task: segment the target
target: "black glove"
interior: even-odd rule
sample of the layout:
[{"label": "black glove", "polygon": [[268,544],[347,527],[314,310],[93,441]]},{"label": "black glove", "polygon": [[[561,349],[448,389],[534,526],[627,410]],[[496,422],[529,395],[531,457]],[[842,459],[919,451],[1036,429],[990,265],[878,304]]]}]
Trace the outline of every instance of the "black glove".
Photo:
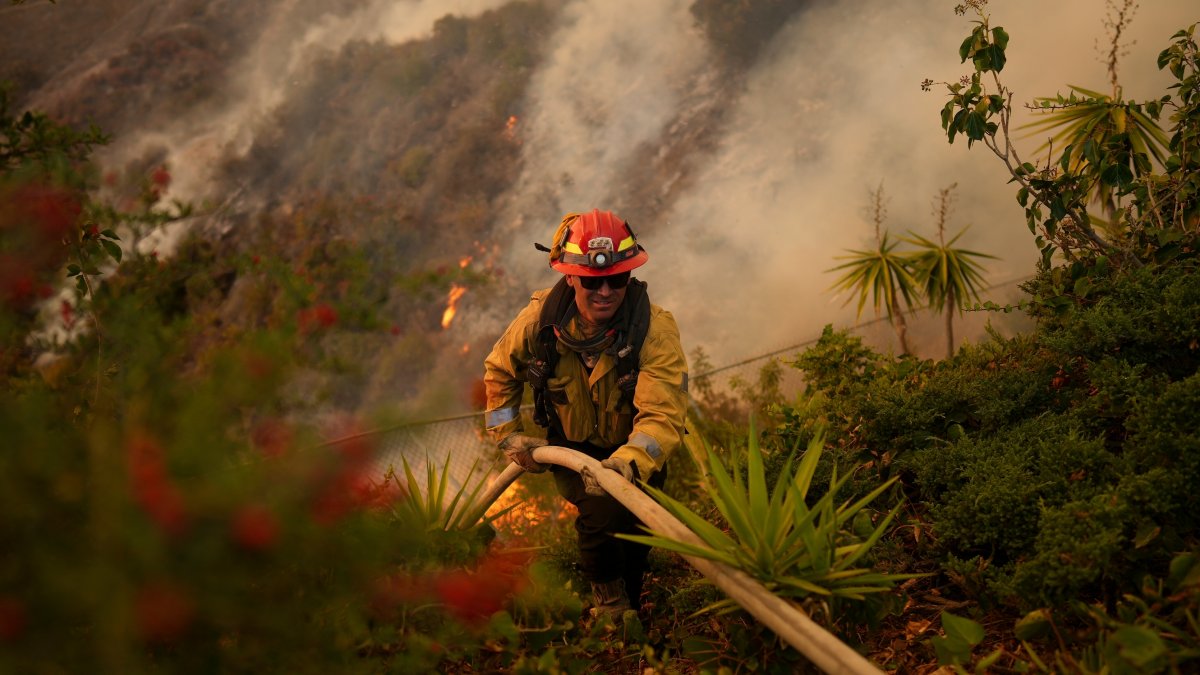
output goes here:
[{"label": "black glove", "polygon": [[506,437],[497,445],[511,462],[515,463],[527,472],[534,473],[540,473],[546,470],[547,466],[534,460],[531,453],[533,449],[547,445],[547,440],[515,433]]}]

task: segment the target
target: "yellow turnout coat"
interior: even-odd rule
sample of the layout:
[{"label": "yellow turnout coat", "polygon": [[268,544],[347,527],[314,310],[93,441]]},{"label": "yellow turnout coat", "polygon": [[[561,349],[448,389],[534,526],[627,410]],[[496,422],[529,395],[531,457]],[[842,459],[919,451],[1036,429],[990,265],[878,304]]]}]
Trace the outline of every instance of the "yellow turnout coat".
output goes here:
[{"label": "yellow turnout coat", "polygon": [[[642,479],[663,466],[672,452],[682,445],[687,402],[687,366],[675,320],[668,311],[651,304],[649,329],[640,351],[637,381],[632,405],[622,401],[617,383],[616,358],[603,353],[589,374],[581,359],[561,342],[556,343],[560,355],[553,376],[548,379],[547,399],[552,402],[568,441],[585,441],[601,447],[621,446],[612,454],[636,465]],[[534,359],[534,347],[541,309],[550,289],[534,292],[529,303],[516,317],[485,360],[486,422],[489,432],[497,442],[514,433],[525,433],[519,409],[526,379],[526,367]],[[582,337],[575,317],[565,329],[573,337]]]}]

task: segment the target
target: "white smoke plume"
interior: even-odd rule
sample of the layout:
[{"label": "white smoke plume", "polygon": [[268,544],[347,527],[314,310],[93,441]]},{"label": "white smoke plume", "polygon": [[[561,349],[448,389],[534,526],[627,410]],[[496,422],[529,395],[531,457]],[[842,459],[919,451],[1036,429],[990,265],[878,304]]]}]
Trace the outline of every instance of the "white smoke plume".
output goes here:
[{"label": "white smoke plume", "polygon": [[[665,222],[641,225],[652,260],[639,274],[652,282],[655,300],[672,310],[681,325],[686,348],[705,345],[716,364],[813,338],[824,324],[853,325],[854,311],[828,290],[837,276],[826,272],[845,249],[872,247],[874,230],[865,212],[868,190],[882,183],[888,198],[888,226],[894,235],[910,230],[932,235],[931,202],[939,189],[957,181],[957,207],[948,224],[950,234],[969,224],[971,229],[958,244],[1001,257],[987,265],[989,281],[997,282],[1032,273],[1036,250],[998,160],[980,145],[968,151],[962,138],[948,146],[938,122],[944,87],[925,93],[918,86],[925,77],[948,82],[969,71],[957,59],[957,48],[970,29],[968,18],[954,16],[951,4],[909,0],[884,4],[856,0],[822,5],[798,15],[778,36],[750,75],[745,95],[729,104],[735,107],[719,150],[691,191],[676,203]],[[1107,73],[1098,56],[1108,45],[1102,22],[1107,7],[1098,0],[1075,0],[1047,5],[1029,0],[1009,0],[991,5],[992,26],[1005,26],[1012,37],[1003,78],[1019,102],[1065,90],[1068,83],[1107,90]],[[1173,32],[1193,19],[1175,3],[1156,3],[1140,9],[1125,38],[1136,41],[1120,63],[1126,97],[1160,96],[1166,81],[1153,59]],[[609,82],[602,71],[590,71],[589,87],[616,88],[630,76],[622,70]],[[579,135],[545,143],[554,147],[570,147],[595,136]],[[1029,154],[1042,140],[1029,137],[1021,147]],[[618,25],[593,25],[592,30],[621,30]],[[526,162],[527,171],[540,171],[538,162]],[[629,96],[627,105],[639,106],[643,100]],[[645,60],[646,70],[663,65]],[[873,318],[868,307],[861,320]]]},{"label": "white smoke plume", "polygon": [[[240,75],[229,83],[225,98],[230,103],[215,110],[207,106],[163,129],[148,129],[117,143],[103,154],[108,161],[119,164],[123,158],[140,156],[155,148],[166,149],[166,162],[175,170],[168,197],[198,203],[211,199],[214,173],[223,158],[242,156],[251,148],[256,134],[285,99],[290,86],[299,81],[318,56],[336,52],[351,41],[381,41],[398,44],[430,34],[436,21],[448,15],[473,15],[506,4],[507,0],[375,0],[361,6],[356,12],[342,16],[327,13],[317,23],[301,23],[294,19],[297,0],[285,0],[275,5],[273,16],[240,65],[232,70]],[[143,245],[168,254],[179,234],[178,227],[148,239]]]},{"label": "white smoke plume", "polygon": [[[691,0],[667,0],[650,4],[633,0],[573,2],[564,9],[562,21],[549,42],[553,46],[542,69],[535,74],[528,93],[531,112],[522,123],[524,134],[523,172],[500,219],[501,227],[516,245],[509,257],[512,267],[532,283],[546,283],[545,259],[530,255],[530,242],[548,240],[562,213],[616,207],[602,203],[623,182],[620,172],[643,143],[654,143],[675,114],[688,84],[707,63],[705,45],[689,11]],[[530,265],[533,259],[543,260],[541,265]]]}]

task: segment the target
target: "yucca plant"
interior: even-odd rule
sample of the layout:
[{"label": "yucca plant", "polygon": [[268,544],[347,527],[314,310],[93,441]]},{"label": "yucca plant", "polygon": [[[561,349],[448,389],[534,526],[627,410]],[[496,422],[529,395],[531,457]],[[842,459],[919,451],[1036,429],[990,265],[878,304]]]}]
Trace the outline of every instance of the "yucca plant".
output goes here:
[{"label": "yucca plant", "polygon": [[848,261],[827,271],[846,270],[832,288],[836,291],[847,291],[858,296],[857,316],[861,317],[867,298],[871,296],[876,315],[880,314],[881,304],[898,338],[901,354],[910,353],[907,337],[907,328],[900,302],[902,297],[906,306],[911,308],[914,296],[919,295],[920,290],[909,268],[909,262],[905,256],[894,251],[897,244],[889,241],[889,233],[881,228],[885,217],[883,190],[881,186],[871,192],[872,210],[877,246],[876,250],[849,250],[850,255],[837,257]]},{"label": "yucca plant", "polygon": [[1151,172],[1150,158],[1165,166],[1167,155],[1168,137],[1151,116],[1144,112],[1142,104],[1122,100],[1119,87],[1114,89],[1113,96],[1069,84],[1072,93],[1066,96],[1036,98],[1035,103],[1045,116],[1020,127],[1035,132],[1049,131],[1053,134],[1036,152],[1062,147],[1061,169],[1072,174],[1085,176],[1093,181],[1092,198],[1110,216],[1117,208],[1113,187],[1126,187],[1134,178]]},{"label": "yucca plant", "polygon": [[934,210],[937,221],[938,238],[936,242],[911,232],[903,240],[919,248],[908,257],[914,269],[914,277],[933,309],[944,314],[947,339],[947,358],[953,357],[955,345],[953,329],[953,317],[956,310],[961,315],[963,303],[972,298],[978,300],[980,289],[983,283],[982,268],[975,260],[983,258],[995,259],[990,255],[953,246],[966,231],[966,226],[947,242],[944,235],[946,222],[951,209],[952,193],[957,184],[953,184],[939,191],[938,203]]},{"label": "yucca plant", "polygon": [[389,469],[384,481],[392,482],[400,488],[402,496],[392,507],[393,514],[404,522],[422,527],[428,530],[440,529],[445,531],[470,529],[480,523],[487,526],[513,509],[515,504],[485,518],[486,512],[490,505],[478,502],[479,493],[487,486],[483,476],[471,488],[471,480],[479,464],[478,460],[473,463],[462,486],[451,495],[449,484],[449,465],[450,459],[449,454],[439,473],[432,461],[426,460],[426,478],[423,490],[406,458],[402,457],[402,464],[406,481],[403,485],[393,469]]},{"label": "yucca plant", "polygon": [[[882,573],[857,565],[889,527],[898,512],[899,504],[885,516],[864,539],[852,534],[850,525],[861,525],[867,514],[863,509],[896,482],[894,477],[857,500],[835,504],[836,495],[848,477],[831,476],[828,492],[810,505],[806,497],[823,450],[824,433],[821,429],[811,441],[793,472],[791,458],[786,462],[772,491],[768,491],[762,456],[753,420],[749,436],[745,476],[735,456],[728,470],[718,455],[706,444],[709,472],[706,490],[729,527],[729,534],[661,491],[646,485],[647,492],[702,540],[702,544],[680,541],[651,530],[648,535],[620,535],[624,538],[679,553],[716,561],[744,572],[762,582],[766,588],[780,596],[801,599],[815,597],[821,600],[865,600],[867,595],[886,592],[897,582],[915,576]],[[728,598],[701,609],[727,611],[735,606]]]}]

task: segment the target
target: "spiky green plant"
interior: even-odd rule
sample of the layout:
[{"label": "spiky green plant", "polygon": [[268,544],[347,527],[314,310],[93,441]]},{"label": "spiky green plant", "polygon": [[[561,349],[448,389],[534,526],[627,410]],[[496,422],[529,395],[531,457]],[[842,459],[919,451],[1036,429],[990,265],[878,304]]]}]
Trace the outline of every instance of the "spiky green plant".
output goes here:
[{"label": "spiky green plant", "polygon": [[[647,492],[702,540],[701,544],[685,542],[651,530],[649,535],[620,535],[624,538],[679,553],[716,561],[744,572],[762,582],[767,589],[783,597],[802,599],[816,596],[821,600],[865,600],[866,596],[890,590],[896,582],[915,576],[881,573],[857,565],[889,527],[901,506],[894,507],[863,540],[851,533],[847,525],[866,517],[865,507],[894,484],[894,477],[857,500],[835,504],[836,495],[848,477],[831,476],[829,490],[810,506],[806,497],[823,450],[824,431],[817,432],[793,472],[791,458],[786,462],[772,491],[768,491],[762,457],[753,420],[749,436],[745,477],[735,456],[728,470],[718,455],[706,444],[709,468],[706,491],[729,526],[729,534],[661,491],[647,485]],[[700,611],[733,609],[734,601],[727,599],[706,607]]]},{"label": "spiky green plant", "polygon": [[393,507],[393,513],[404,522],[431,530],[438,529],[447,531],[469,529],[481,523],[487,526],[513,509],[514,504],[490,516],[484,517],[490,504],[480,503],[477,497],[486,486],[486,481],[483,476],[471,487],[471,481],[480,462],[475,461],[461,487],[451,495],[449,485],[449,465],[450,459],[449,454],[439,473],[432,461],[426,460],[425,486],[423,490],[406,458],[401,459],[406,481],[403,486],[392,468],[384,480],[393,481],[402,488],[403,497]]},{"label": "spiky green plant", "polygon": [[858,297],[857,316],[861,317],[862,311],[870,296],[876,316],[880,313],[881,308],[892,323],[900,344],[900,351],[905,354],[910,352],[907,340],[906,326],[900,301],[909,307],[913,305],[913,298],[919,296],[919,287],[909,268],[909,261],[905,256],[894,251],[898,243],[889,241],[889,234],[885,231],[879,236],[877,249],[871,250],[849,250],[850,255],[836,258],[849,261],[832,268],[828,271],[846,270],[831,288],[836,291],[846,291]]},{"label": "spiky green plant", "polygon": [[984,258],[995,259],[994,256],[953,246],[969,227],[965,227],[947,242],[944,235],[945,227],[952,205],[952,193],[957,184],[953,184],[940,190],[934,211],[938,233],[936,242],[911,232],[903,240],[917,247],[916,251],[908,255],[915,280],[933,309],[944,314],[946,323],[947,345],[947,358],[953,356],[954,350],[953,317],[955,310],[961,315],[963,302],[972,298],[978,300],[983,281],[982,268],[975,260]]},{"label": "spiky green plant", "polygon": [[1113,188],[1127,186],[1134,178],[1152,172],[1151,157],[1161,165],[1166,164],[1168,139],[1165,133],[1138,103],[1123,101],[1118,87],[1112,96],[1069,84],[1072,93],[1067,96],[1037,97],[1034,102],[1045,115],[1020,127],[1034,133],[1048,131],[1053,133],[1037,152],[1057,147],[1063,149],[1059,164],[1063,171],[1089,178],[1092,182],[1092,199],[1111,215],[1117,207]]}]

